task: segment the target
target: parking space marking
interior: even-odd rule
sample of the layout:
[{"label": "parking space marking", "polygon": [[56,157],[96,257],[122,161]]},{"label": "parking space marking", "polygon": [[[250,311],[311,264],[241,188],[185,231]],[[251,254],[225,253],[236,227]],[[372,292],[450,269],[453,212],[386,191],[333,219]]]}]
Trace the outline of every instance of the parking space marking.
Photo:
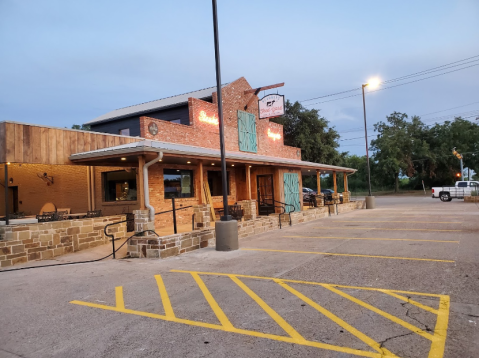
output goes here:
[{"label": "parking space marking", "polygon": [[323,255],[342,256],[355,257],[376,258],[389,259],[408,260],[425,261],[440,262],[451,263],[455,263],[455,260],[434,259],[422,258],[400,257],[391,256],[375,255],[353,254],[334,253],[328,252],[301,251],[283,250],[272,249],[250,248],[242,248],[239,250],[246,251],[255,251],[274,252],[289,253],[308,254]]},{"label": "parking space marking", "polygon": [[338,227],[340,226],[332,227],[323,226],[321,227],[316,227],[314,228],[322,229],[326,229],[357,230],[385,230],[406,231],[426,231],[445,232],[461,232],[464,230],[459,230],[431,229],[405,229],[391,228],[369,227]]},{"label": "parking space marking", "polygon": [[427,242],[448,243],[459,243],[459,241],[436,240],[412,239],[404,239],[382,238],[368,238],[346,237],[338,237],[318,236],[283,236],[283,238],[303,238],[324,239],[332,239],[353,240],[369,240],[390,241],[416,241]]},{"label": "parking space marking", "polygon": [[431,221],[376,221],[358,221],[354,221],[338,220],[334,220],[334,222],[356,223],[404,223],[427,223],[446,224],[462,224],[462,222],[451,222]]},{"label": "parking space marking", "polygon": [[[161,275],[155,275],[161,299],[164,305],[165,315],[134,310],[125,308],[122,285],[115,288],[116,302],[115,306],[79,301],[71,301],[72,304],[122,313],[129,314],[189,325],[284,342],[313,347],[364,357],[379,358],[395,358],[399,357],[376,341],[286,283],[315,285],[320,286],[385,318],[392,322],[408,329],[431,342],[428,358],[442,358],[443,356],[448,324],[450,298],[446,295],[383,289],[368,287],[359,287],[277,278],[224,273],[172,270],[172,272],[191,274],[202,291],[221,324],[216,324],[179,318],[174,316],[170,301]],[[270,306],[239,278],[247,278],[272,281],[300,299],[374,349],[376,352],[323,343],[306,339]],[[234,282],[266,312],[276,323],[282,327],[289,336],[284,336],[237,328],[233,326],[219,306],[201,277],[203,275],[228,277]],[[416,295],[439,298],[439,306],[437,310],[414,301],[409,300],[408,302],[437,315],[435,330],[432,334],[427,332],[344,292],[340,288],[381,292],[400,299],[405,299],[399,294]]]}]

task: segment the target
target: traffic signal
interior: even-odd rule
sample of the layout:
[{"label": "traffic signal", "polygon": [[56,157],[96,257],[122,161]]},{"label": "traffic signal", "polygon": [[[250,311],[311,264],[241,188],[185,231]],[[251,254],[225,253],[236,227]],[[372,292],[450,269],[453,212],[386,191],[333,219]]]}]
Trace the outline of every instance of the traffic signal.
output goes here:
[{"label": "traffic signal", "polygon": [[461,174],[460,173],[456,173],[456,177],[459,177],[457,178],[461,177]]},{"label": "traffic signal", "polygon": [[454,155],[459,159],[463,159],[462,155],[457,152],[454,146],[452,153]]}]

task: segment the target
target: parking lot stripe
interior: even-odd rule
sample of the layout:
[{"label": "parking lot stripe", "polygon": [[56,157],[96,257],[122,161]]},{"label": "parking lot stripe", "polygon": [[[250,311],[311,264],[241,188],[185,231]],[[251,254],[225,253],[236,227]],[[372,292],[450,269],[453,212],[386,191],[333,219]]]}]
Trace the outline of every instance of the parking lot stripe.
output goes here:
[{"label": "parking lot stripe", "polygon": [[334,222],[356,223],[386,223],[427,223],[446,224],[462,224],[462,222],[451,222],[431,221],[376,221],[356,221],[338,220],[334,220]]},{"label": "parking lot stripe", "polygon": [[115,287],[115,291],[116,307],[120,309],[125,309],[123,293],[123,287],[121,286],[117,286],[119,287]]},{"label": "parking lot stripe", "polygon": [[344,321],[340,318],[331,312],[310,299],[284,282],[279,279],[275,279],[274,281],[294,295],[301,299],[303,301],[311,306],[344,329],[349,332],[368,345],[377,351],[382,354],[390,355],[392,357],[398,357],[391,352],[369,337]]},{"label": "parking lot stripe", "polygon": [[437,315],[439,312],[438,310],[422,304],[407,297],[391,292],[387,290],[379,290],[379,291],[387,294],[403,301],[418,307],[429,312],[433,313]]},{"label": "parking lot stripe", "polygon": [[270,315],[273,320],[288,334],[297,342],[302,342],[306,340],[275,311],[254,292],[246,285],[239,279],[233,275],[228,276],[253,299],[264,311]]},{"label": "parking lot stripe", "polygon": [[447,332],[449,317],[450,297],[444,294],[440,299],[438,316],[435,327],[434,331],[434,335],[443,338],[432,343],[431,347],[428,358],[442,358],[444,354]]},{"label": "parking lot stripe", "polygon": [[433,341],[438,340],[435,336],[430,334],[423,330],[407,322],[396,317],[369,304],[348,294],[333,287],[327,284],[323,284],[322,286],[339,295],[345,298],[382,316],[414,332],[423,337]]},{"label": "parking lot stripe", "polygon": [[316,227],[314,228],[323,229],[327,229],[356,230],[385,230],[406,231],[430,231],[449,232],[461,232],[464,230],[459,230],[431,229],[404,229],[390,228],[368,227],[338,227],[340,226],[332,227],[323,226],[321,227]]},{"label": "parking lot stripe", "polygon": [[164,309],[165,313],[166,316],[174,318],[175,316],[166,288],[162,279],[161,275],[157,275],[153,276],[155,277]]},{"label": "parking lot stripe", "polygon": [[403,239],[381,238],[369,238],[347,237],[338,237],[318,236],[282,236],[285,238],[306,238],[327,239],[334,239],[355,240],[369,240],[390,241],[418,241],[427,242],[448,243],[459,243],[459,241],[436,240],[411,239]]},{"label": "parking lot stripe", "polygon": [[254,248],[242,248],[239,250],[248,251],[260,251],[271,252],[294,253],[304,254],[327,255],[338,256],[361,257],[372,258],[393,259],[406,260],[427,261],[452,263],[456,262],[453,260],[433,259],[421,258],[399,257],[389,256],[373,255],[351,254],[334,253],[326,252],[297,251],[283,250],[266,249]]},{"label": "parking lot stripe", "polygon": [[191,273],[191,274],[201,290],[205,298],[210,305],[213,311],[221,324],[226,330],[230,331],[234,330],[234,327],[216,301],[213,297],[201,278],[197,273]]}]

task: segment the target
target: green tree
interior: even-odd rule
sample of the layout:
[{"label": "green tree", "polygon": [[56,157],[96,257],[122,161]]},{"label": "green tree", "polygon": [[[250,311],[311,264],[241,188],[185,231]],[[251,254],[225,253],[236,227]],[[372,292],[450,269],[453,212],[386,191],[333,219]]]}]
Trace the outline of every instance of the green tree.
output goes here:
[{"label": "green tree", "polygon": [[90,125],[84,125],[86,124],[79,125],[77,124],[73,124],[71,128],[72,129],[88,131],[92,130],[91,129]]},{"label": "green tree", "polygon": [[337,149],[339,146],[337,142],[340,136],[334,128],[328,127],[329,122],[323,117],[319,115],[319,111],[315,109],[306,109],[298,102],[292,103],[288,100],[285,105],[285,115],[270,120],[283,125],[284,137],[284,141],[285,145],[301,148],[302,160],[319,163],[335,165],[341,165],[347,153],[339,153]]}]

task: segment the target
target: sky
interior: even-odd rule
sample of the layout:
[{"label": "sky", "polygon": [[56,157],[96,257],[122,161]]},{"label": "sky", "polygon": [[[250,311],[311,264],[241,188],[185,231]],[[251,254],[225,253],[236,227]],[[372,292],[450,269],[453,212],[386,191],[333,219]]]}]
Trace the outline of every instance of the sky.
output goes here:
[{"label": "sky", "polygon": [[[128,1],[0,0],[0,121],[6,120],[62,127],[83,123],[115,109],[213,86],[216,84],[211,0],[170,1]],[[264,92],[284,94],[289,101],[302,101],[360,87],[371,79],[390,80],[479,55],[479,4],[478,0],[364,1],[310,1],[218,0],[219,31],[222,79],[225,84],[243,76],[255,88],[285,81],[285,87]],[[366,94],[366,103],[369,134],[374,136],[373,125],[395,111],[420,116],[428,124],[453,118],[453,115],[479,116],[479,65],[410,84]],[[322,103],[314,103],[361,93],[360,91],[304,102],[305,108],[316,108],[341,135],[340,150],[360,155],[365,155],[362,97],[358,96]],[[429,74],[434,75],[479,63],[476,56],[469,64]]]}]

